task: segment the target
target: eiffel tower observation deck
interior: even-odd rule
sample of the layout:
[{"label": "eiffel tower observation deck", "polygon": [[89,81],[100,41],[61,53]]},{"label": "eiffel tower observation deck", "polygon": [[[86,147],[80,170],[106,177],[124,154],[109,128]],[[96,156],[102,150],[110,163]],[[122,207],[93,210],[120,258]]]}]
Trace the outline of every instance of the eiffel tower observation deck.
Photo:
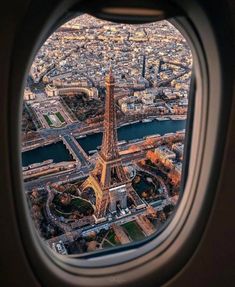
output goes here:
[{"label": "eiffel tower observation deck", "polygon": [[115,79],[112,72],[111,67],[109,72],[105,79],[106,91],[104,123],[104,129],[101,149],[98,155],[97,161],[94,170],[90,172],[89,176],[84,182],[81,187],[81,191],[91,187],[94,191],[96,196],[96,206],[95,215],[97,219],[105,218],[107,211],[114,212],[116,211],[117,202],[119,203],[121,208],[127,208],[127,196],[129,196],[137,207],[144,207],[145,205],[133,188],[131,181],[125,172],[122,163],[119,153],[117,143],[118,142],[117,135],[116,113],[114,95]]}]

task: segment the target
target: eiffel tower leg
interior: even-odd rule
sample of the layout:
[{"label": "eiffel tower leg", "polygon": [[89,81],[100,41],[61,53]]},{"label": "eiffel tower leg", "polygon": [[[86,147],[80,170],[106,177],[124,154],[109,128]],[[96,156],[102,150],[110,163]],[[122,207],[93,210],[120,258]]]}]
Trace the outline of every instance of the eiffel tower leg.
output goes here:
[{"label": "eiffel tower leg", "polygon": [[99,191],[94,192],[96,193],[96,210],[95,215],[98,219],[99,218],[105,217],[107,210],[109,202],[109,195],[108,190],[102,190],[102,193],[101,191],[97,192]]},{"label": "eiffel tower leg", "polygon": [[90,182],[88,177],[81,185],[80,188],[81,192],[83,192],[86,188],[90,186]]},{"label": "eiffel tower leg", "polygon": [[95,214],[96,218],[101,218],[105,217],[108,204],[108,200],[104,198],[100,199],[97,199],[96,202],[96,210]]}]

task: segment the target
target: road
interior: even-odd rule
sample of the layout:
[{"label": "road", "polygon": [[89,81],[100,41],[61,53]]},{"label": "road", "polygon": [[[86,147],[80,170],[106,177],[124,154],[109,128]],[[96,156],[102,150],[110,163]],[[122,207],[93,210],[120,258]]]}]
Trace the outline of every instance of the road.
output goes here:
[{"label": "road", "polygon": [[42,129],[38,131],[43,138],[46,138],[50,136],[62,136],[70,134],[79,129],[84,125],[82,123],[77,121],[78,122],[70,123],[72,124],[67,124],[65,127],[53,129],[51,128],[46,129]]},{"label": "road", "polygon": [[64,134],[62,138],[66,141],[67,144],[71,149],[75,155],[76,157],[80,162],[82,166],[86,166],[89,165],[89,162],[85,157],[81,151],[81,149],[79,149],[78,144],[76,140],[73,136],[66,134],[65,136]]},{"label": "road", "polygon": [[26,193],[30,191],[34,188],[44,188],[49,182],[52,183],[56,183],[60,184],[71,181],[78,180],[79,180],[87,176],[88,176],[89,172],[92,168],[92,166],[87,166],[77,169],[77,168],[71,171],[68,171],[62,172],[59,174],[50,175],[36,179],[33,180],[28,182],[24,182],[25,191]]}]

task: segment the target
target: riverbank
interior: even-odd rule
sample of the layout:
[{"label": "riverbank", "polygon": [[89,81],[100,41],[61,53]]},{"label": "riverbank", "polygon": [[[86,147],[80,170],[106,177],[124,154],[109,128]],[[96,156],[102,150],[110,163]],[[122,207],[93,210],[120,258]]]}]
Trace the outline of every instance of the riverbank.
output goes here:
[{"label": "riverbank", "polygon": [[[118,141],[134,142],[144,138],[144,137],[149,136],[156,134],[163,135],[169,133],[174,133],[181,130],[185,129],[186,124],[186,120],[166,120],[162,121],[152,120],[153,121],[137,122],[122,126],[118,130]],[[69,161],[73,159],[62,142],[56,142],[58,143],[51,144],[28,151],[22,153],[22,165],[25,166],[35,163],[44,161],[50,159],[52,159],[55,164],[62,161]],[[102,141],[102,132],[97,132],[77,139],[78,142],[87,154],[89,154],[89,151],[95,151],[101,145]]]},{"label": "riverbank", "polygon": [[[134,142],[138,140],[142,139],[147,136],[150,136],[156,134],[163,135],[169,133],[174,133],[181,130],[185,129],[186,125],[186,120],[178,120],[176,121],[172,120],[168,120],[160,121],[152,120],[154,121],[142,122],[138,122],[126,125],[121,126],[118,130],[118,141],[125,141],[130,142],[130,141]],[[76,139],[85,151],[87,154],[90,151],[95,151],[102,143],[102,133],[95,133]]]}]

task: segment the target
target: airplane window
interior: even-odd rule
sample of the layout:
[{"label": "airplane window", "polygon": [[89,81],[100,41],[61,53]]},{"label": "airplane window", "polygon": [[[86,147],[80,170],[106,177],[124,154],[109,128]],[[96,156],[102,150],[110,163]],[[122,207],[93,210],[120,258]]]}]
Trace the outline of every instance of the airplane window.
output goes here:
[{"label": "airplane window", "polygon": [[149,238],[158,236],[173,217],[176,209],[183,195],[182,178],[185,156],[185,137],[190,131],[186,129],[192,68],[192,56],[190,48],[185,38],[169,21],[164,21],[142,24],[124,24],[105,21],[86,14],[82,14],[59,27],[45,42],[36,55],[29,72],[24,92],[22,122],[22,169],[25,193],[30,213],[36,229],[45,244],[57,253],[64,255],[101,254],[108,249],[114,252],[125,246],[132,246]]}]

